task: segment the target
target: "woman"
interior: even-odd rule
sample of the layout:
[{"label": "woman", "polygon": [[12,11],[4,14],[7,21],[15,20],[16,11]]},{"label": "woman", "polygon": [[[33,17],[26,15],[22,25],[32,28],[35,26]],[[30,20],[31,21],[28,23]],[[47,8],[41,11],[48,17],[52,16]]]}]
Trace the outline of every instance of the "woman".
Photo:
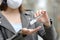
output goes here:
[{"label": "woman", "polygon": [[[0,17],[0,40],[38,40],[37,34],[41,36],[44,40],[56,40],[56,32],[53,27],[52,25],[52,21],[50,21],[46,12],[47,11],[42,11],[40,12],[39,10],[39,12],[35,14],[35,17],[40,16],[42,14],[43,14],[41,18],[37,19],[37,22],[31,25],[30,24],[30,19],[31,21],[34,17],[31,17],[30,13],[31,15],[31,12],[25,11],[22,10],[22,0],[3,0],[3,1],[0,7],[2,11],[1,10]],[[43,24],[43,25],[41,28],[40,23],[41,21]]]}]

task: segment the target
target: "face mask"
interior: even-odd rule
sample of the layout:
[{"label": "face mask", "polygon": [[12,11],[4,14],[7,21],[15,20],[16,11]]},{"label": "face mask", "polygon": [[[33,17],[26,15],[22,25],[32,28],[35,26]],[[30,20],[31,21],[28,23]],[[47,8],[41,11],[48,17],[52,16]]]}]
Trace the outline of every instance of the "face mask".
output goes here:
[{"label": "face mask", "polygon": [[22,0],[7,0],[7,3],[8,7],[13,8],[11,9],[15,9],[19,8],[22,3]]}]

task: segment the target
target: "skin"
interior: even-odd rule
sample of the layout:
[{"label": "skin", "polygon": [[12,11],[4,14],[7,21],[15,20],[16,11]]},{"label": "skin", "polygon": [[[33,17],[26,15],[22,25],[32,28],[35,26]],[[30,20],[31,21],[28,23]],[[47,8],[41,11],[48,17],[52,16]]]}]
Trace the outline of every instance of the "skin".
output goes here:
[{"label": "skin", "polygon": [[[6,11],[2,11],[2,13],[10,22],[13,22],[13,23],[20,23],[21,22],[20,13],[18,9],[12,9],[12,8],[9,8],[9,6]],[[39,11],[37,13],[34,14],[35,17],[40,16],[42,14],[43,14],[41,18],[37,19],[37,21],[42,22],[44,25],[48,26],[46,28],[50,27],[49,17],[48,17],[48,14],[46,13],[46,11],[42,10],[42,11]],[[39,31],[39,29],[41,28],[41,26],[38,27],[34,29],[27,29],[27,28],[22,28],[21,32],[22,31],[21,34],[23,34],[23,35],[29,35],[30,34],[36,33],[37,31]],[[17,19],[14,18],[16,17]],[[16,20],[15,22],[14,20]],[[13,21],[12,18],[13,18]],[[7,17],[8,16],[8,17]],[[17,17],[16,16],[17,16]]]},{"label": "skin", "polygon": [[[42,14],[43,14],[41,18],[37,19],[37,21],[41,22],[47,27],[45,28],[49,28],[51,26],[49,18],[47,12],[43,10],[39,11],[33,15],[36,17],[39,16]],[[27,35],[28,34],[36,33],[38,31],[40,31],[38,30],[42,27],[40,26],[34,29],[30,29],[24,28],[22,29],[22,33]]]},{"label": "skin", "polygon": [[35,17],[40,16],[42,13],[42,16],[38,19],[36,20],[43,23],[46,27],[47,28],[49,28],[51,26],[49,18],[47,12],[44,10],[40,10],[35,14],[34,15]]},{"label": "skin", "polygon": [[[15,23],[20,23],[21,22],[20,13],[18,9],[12,9],[8,7],[6,11],[2,11],[2,13],[10,22]],[[38,31],[40,31],[38,30],[42,27],[40,26],[34,29],[32,29],[22,28],[21,31],[22,31],[21,34],[26,35],[33,34],[31,33],[36,33]],[[16,19],[16,17],[17,17],[17,18]],[[16,20],[16,21],[15,22],[15,20]]]}]

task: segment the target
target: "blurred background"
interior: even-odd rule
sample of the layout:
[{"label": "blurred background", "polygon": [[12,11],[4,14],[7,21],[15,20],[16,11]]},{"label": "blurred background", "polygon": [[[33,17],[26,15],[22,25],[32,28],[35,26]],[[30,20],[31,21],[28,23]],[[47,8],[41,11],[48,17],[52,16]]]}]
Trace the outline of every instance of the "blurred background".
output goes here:
[{"label": "blurred background", "polygon": [[[46,10],[50,18],[52,18],[54,23],[54,27],[55,27],[58,34],[58,39],[56,40],[60,40],[60,0],[23,0],[23,5],[26,9],[30,9],[36,12],[38,10]],[[39,38],[37,39],[42,40],[44,40],[42,38],[38,36]],[[3,0],[0,0],[0,5],[1,3],[1,1]]]}]

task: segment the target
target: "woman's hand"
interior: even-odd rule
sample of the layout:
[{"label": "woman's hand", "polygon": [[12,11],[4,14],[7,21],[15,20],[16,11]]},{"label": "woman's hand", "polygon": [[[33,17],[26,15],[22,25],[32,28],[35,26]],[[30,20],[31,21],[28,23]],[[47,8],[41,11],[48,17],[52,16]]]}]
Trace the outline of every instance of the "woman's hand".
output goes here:
[{"label": "woman's hand", "polygon": [[22,31],[21,34],[25,35],[29,35],[35,33],[40,30],[41,26],[38,27],[34,29],[30,29],[24,28],[20,31]]},{"label": "woman's hand", "polygon": [[37,12],[34,16],[36,17],[41,15],[42,13],[42,16],[36,21],[42,22],[46,27],[50,27],[50,22],[47,12],[43,10],[41,10]]}]

